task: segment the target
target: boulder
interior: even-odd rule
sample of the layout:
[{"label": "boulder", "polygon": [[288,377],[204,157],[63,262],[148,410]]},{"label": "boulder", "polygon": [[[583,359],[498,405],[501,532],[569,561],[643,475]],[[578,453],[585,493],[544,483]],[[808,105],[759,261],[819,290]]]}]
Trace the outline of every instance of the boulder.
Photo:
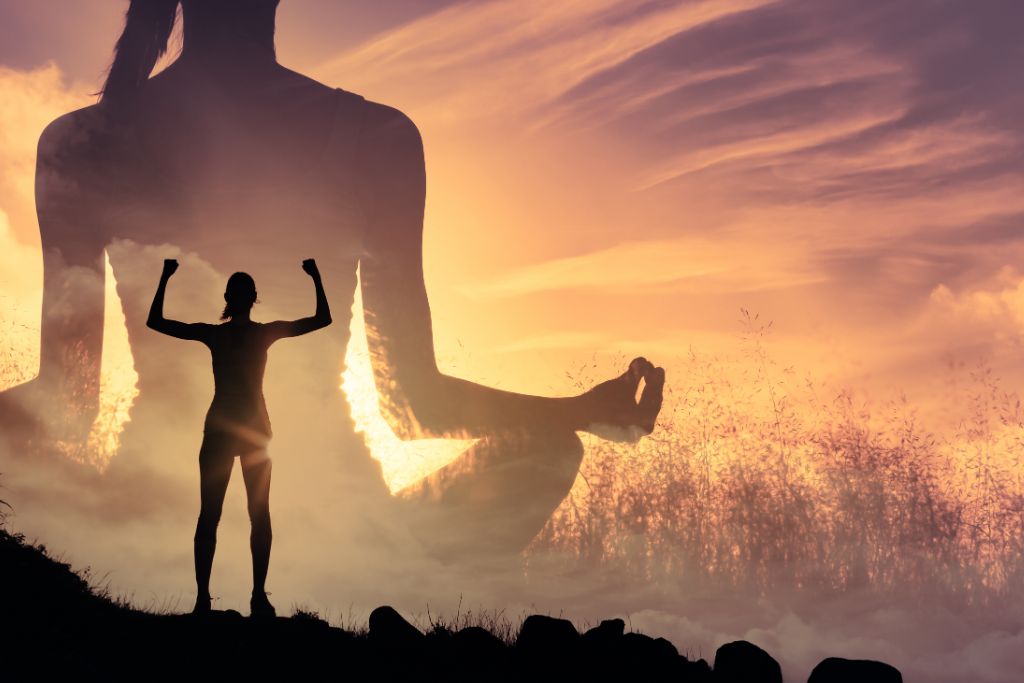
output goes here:
[{"label": "boulder", "polygon": [[396,647],[415,647],[420,645],[426,637],[419,630],[403,618],[396,610],[389,606],[381,606],[372,611],[369,617],[369,638],[376,643]]},{"label": "boulder", "polygon": [[[427,644],[424,654],[424,665],[407,680],[439,678],[453,683],[508,680],[509,672],[510,650],[502,640],[485,629],[473,626],[454,632],[444,628],[436,628],[426,636]],[[444,672],[443,678],[439,672]]]},{"label": "boulder", "polygon": [[691,661],[680,655],[679,659],[682,660],[681,668],[685,673],[681,680],[687,683],[710,683],[714,680],[712,670],[709,664],[703,659],[699,659],[695,661]]},{"label": "boulder", "polygon": [[622,637],[624,633],[625,623],[622,619],[617,618],[601,621],[599,625],[590,629],[584,633],[582,637],[587,642],[602,643],[610,642]]},{"label": "boulder", "polygon": [[721,646],[716,652],[713,670],[713,680],[717,683],[782,683],[781,669],[777,661],[761,648],[746,641],[735,641]]},{"label": "boulder", "polygon": [[624,674],[635,676],[639,679],[653,681],[688,681],[690,664],[685,657],[681,657],[674,645],[664,638],[655,638],[639,633],[627,633],[622,637],[620,651],[620,666]]},{"label": "boulder", "polygon": [[874,683],[902,683],[902,675],[896,668],[882,662],[867,660],[852,660],[832,657],[824,660],[815,667],[810,676],[807,683],[859,683],[867,681]]},{"label": "boulder", "polygon": [[539,615],[531,615],[524,621],[517,638],[514,650],[511,654],[515,661],[522,680],[568,680],[581,673],[581,658],[580,637],[572,623],[567,620]]},{"label": "boulder", "polygon": [[619,619],[604,620],[596,627],[590,629],[583,633],[580,639],[581,648],[587,661],[602,662],[618,656],[623,644],[623,637],[625,625],[623,620]]},{"label": "boulder", "polygon": [[455,649],[460,658],[475,661],[482,661],[494,659],[503,659],[507,653],[507,647],[502,640],[482,627],[472,626],[462,629],[454,634],[452,638]]},{"label": "boulder", "polygon": [[579,640],[579,634],[571,622],[567,620],[541,615],[531,615],[524,621],[516,641],[516,649],[525,654],[539,654],[554,653],[571,654],[575,649]]},{"label": "boulder", "polygon": [[678,656],[678,651],[672,643],[663,638],[654,638],[638,633],[628,633],[623,636],[625,650],[630,656],[641,659],[675,660]]}]

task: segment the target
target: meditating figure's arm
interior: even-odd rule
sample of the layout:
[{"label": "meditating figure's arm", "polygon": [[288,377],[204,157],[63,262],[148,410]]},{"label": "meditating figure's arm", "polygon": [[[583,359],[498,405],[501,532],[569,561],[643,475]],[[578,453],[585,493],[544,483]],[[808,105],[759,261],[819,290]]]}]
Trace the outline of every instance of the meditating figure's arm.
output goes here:
[{"label": "meditating figure's arm", "polygon": [[166,258],[157,290],[152,303],[147,321],[147,326],[156,331],[180,339],[207,342],[209,338],[210,325],[203,323],[186,323],[165,318],[163,314],[164,299],[168,281],[178,268],[178,261]]},{"label": "meditating figure's arm", "polygon": [[[635,440],[651,432],[661,406],[664,371],[642,358],[635,359],[624,374],[601,384],[579,396],[550,398],[504,391],[441,373],[436,365],[430,311],[424,283],[422,241],[425,182],[423,147],[417,128],[399,111],[379,105],[372,105],[357,162],[360,196],[368,221],[365,255],[359,264],[369,348],[383,416],[401,438],[447,437],[474,437],[517,428],[586,430],[620,440]],[[641,379],[646,383],[639,403],[634,398]]]},{"label": "meditating figure's arm", "polygon": [[331,315],[327,298],[320,273],[314,259],[307,259],[302,262],[302,269],[310,276],[314,283],[316,298],[316,309],[313,316],[303,318],[291,321],[277,321],[269,323],[264,327],[271,342],[284,337],[293,337],[303,335],[329,326],[332,322]]},{"label": "meditating figure's arm", "polygon": [[99,409],[99,384],[104,322],[104,248],[106,240],[94,197],[88,192],[86,179],[91,171],[87,154],[72,142],[86,138],[92,120],[87,110],[62,116],[47,127],[39,140],[36,167],[35,193],[43,261],[43,283],[38,376],[0,393],[0,425],[7,436],[23,433],[45,434],[49,438],[76,441],[86,438]]}]

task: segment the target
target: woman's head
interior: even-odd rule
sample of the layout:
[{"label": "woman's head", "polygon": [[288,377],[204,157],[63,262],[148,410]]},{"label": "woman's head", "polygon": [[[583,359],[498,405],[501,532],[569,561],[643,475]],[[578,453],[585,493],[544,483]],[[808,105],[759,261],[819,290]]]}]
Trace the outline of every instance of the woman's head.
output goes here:
[{"label": "woman's head", "polygon": [[257,302],[257,293],[254,280],[249,274],[242,272],[235,272],[228,280],[224,295],[226,304],[221,316],[222,320],[230,319],[239,315],[248,314],[252,307]]}]

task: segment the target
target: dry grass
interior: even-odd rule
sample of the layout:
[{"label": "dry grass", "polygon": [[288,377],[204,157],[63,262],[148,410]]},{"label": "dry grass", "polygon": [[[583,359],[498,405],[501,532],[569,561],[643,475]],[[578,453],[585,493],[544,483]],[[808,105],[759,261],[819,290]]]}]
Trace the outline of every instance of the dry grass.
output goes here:
[{"label": "dry grass", "polygon": [[516,619],[510,618],[503,609],[488,609],[483,607],[464,609],[461,598],[454,614],[438,614],[431,611],[428,606],[426,615],[415,615],[411,617],[412,623],[425,632],[456,632],[469,627],[478,627],[483,628],[510,646],[514,645],[518,633],[526,614],[521,615]]},{"label": "dry grass", "polygon": [[567,561],[574,570],[598,570],[695,590],[733,590],[762,595],[792,589],[838,593],[866,588],[879,593],[939,595],[961,604],[988,604],[1024,594],[1024,416],[1018,396],[1002,391],[990,370],[980,365],[948,400],[964,412],[944,435],[923,428],[904,398],[874,407],[856,401],[848,391],[822,400],[819,388],[772,364],[764,344],[769,328],[749,317],[743,375],[737,380],[725,379],[720,360],[691,354],[673,372],[687,384],[682,393],[668,394],[658,430],[633,448],[591,439],[576,488],[528,549],[527,558]]}]

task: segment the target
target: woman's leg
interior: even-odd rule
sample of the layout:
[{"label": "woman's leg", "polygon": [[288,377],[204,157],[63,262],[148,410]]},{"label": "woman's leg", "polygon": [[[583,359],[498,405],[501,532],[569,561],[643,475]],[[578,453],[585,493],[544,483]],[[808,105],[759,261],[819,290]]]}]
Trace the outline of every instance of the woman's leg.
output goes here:
[{"label": "woman's leg", "polygon": [[247,494],[249,516],[251,523],[251,535],[250,542],[253,564],[253,595],[264,595],[272,540],[272,532],[269,505],[269,492],[271,476],[271,460],[266,450],[258,450],[241,456],[241,466]]},{"label": "woman's leg", "polygon": [[201,508],[194,538],[194,558],[198,597],[197,608],[199,599],[210,600],[209,584],[216,543],[216,531],[221,515],[223,503],[233,464],[233,454],[231,450],[231,440],[222,435],[207,432],[204,435],[199,458],[201,485]]},{"label": "woman's leg", "polygon": [[523,430],[492,435],[482,438],[450,464],[397,494],[410,503],[413,531],[432,551],[443,558],[454,560],[486,555],[517,553],[524,548],[541,529],[572,488],[582,461],[583,447],[576,433],[570,430],[553,431]]}]

